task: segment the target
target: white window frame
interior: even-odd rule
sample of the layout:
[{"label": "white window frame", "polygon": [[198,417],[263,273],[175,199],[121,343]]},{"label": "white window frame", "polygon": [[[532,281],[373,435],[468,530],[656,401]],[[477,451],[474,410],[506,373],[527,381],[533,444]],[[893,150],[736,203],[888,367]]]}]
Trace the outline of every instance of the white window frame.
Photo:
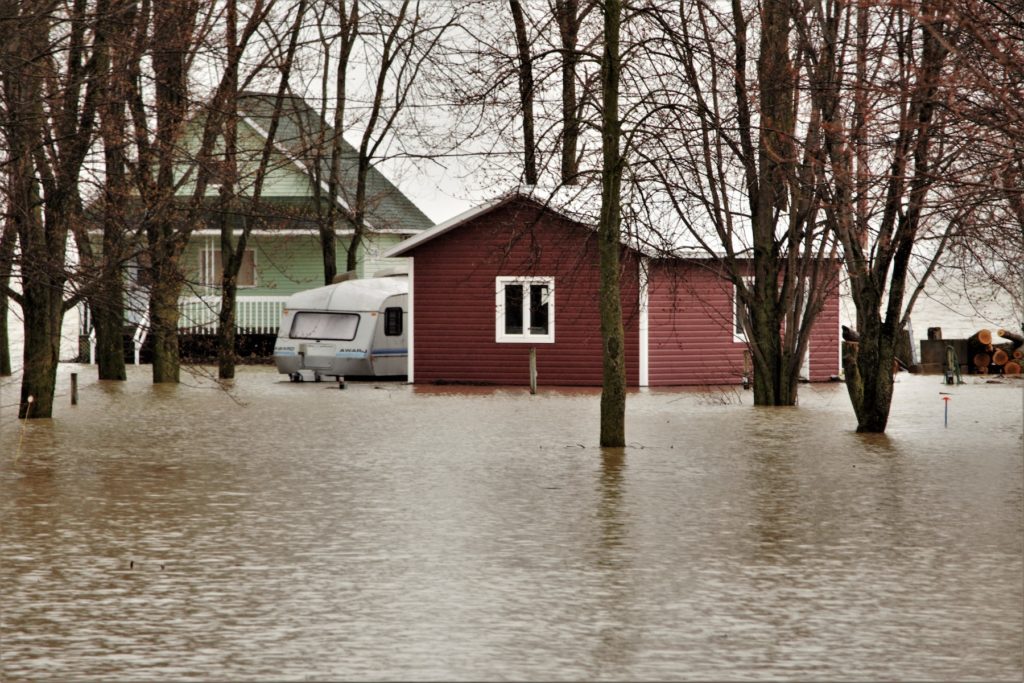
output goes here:
[{"label": "white window frame", "polygon": [[[198,255],[199,269],[199,285],[211,289],[220,289],[223,273],[223,253],[219,247],[215,245],[211,237]],[[236,289],[254,289],[259,287],[258,267],[256,250],[250,246],[245,249],[246,254],[251,254],[253,277],[251,284],[238,284]],[[216,268],[219,260],[221,268]]]},{"label": "white window frame", "polygon": [[[733,297],[732,314],[730,322],[730,326],[732,329],[733,342],[747,343],[748,339],[745,330],[737,327],[737,322],[739,318],[739,308],[742,304],[738,291],[737,285],[733,284]],[[743,279],[745,285],[748,289],[754,285],[754,277],[746,275]]]},{"label": "white window frame", "polygon": [[[496,304],[495,329],[495,339],[497,343],[555,343],[555,278],[548,276],[497,276],[495,282],[495,300]],[[519,334],[509,334],[505,332],[505,287],[511,284],[524,286],[523,332]],[[548,309],[548,330],[546,334],[530,333],[531,325],[529,299],[529,289],[530,285],[545,285],[548,289],[547,303]]]}]

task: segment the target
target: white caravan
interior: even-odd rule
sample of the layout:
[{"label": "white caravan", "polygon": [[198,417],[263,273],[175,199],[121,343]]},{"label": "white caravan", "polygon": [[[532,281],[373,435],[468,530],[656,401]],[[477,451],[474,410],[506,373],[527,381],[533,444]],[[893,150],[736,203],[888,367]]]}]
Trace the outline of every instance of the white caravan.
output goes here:
[{"label": "white caravan", "polygon": [[341,380],[347,376],[408,376],[407,316],[408,312],[408,274],[402,272],[373,278],[348,280],[294,294],[286,302],[273,354],[278,372],[288,375],[292,381],[319,380],[327,376]]}]

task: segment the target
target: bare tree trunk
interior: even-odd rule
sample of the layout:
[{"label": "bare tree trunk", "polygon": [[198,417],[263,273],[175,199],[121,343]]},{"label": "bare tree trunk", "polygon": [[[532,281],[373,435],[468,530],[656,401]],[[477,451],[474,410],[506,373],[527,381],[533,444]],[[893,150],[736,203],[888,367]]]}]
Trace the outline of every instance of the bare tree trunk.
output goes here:
[{"label": "bare tree trunk", "polygon": [[621,185],[623,161],[619,150],[621,125],[618,108],[620,67],[619,40],[622,5],[620,0],[606,0],[604,7],[604,49],[602,57],[602,100],[603,104],[602,125],[602,202],[598,233],[600,269],[600,310],[603,347],[603,381],[601,401],[600,445],[604,447],[625,447],[625,408],[626,400],[625,337],[622,316],[620,287],[621,221]]},{"label": "bare tree trunk", "polygon": [[[103,102],[100,109],[100,134],[104,146],[105,176],[103,207],[103,239],[102,260],[97,276],[99,280],[94,294],[88,298],[96,336],[96,360],[99,379],[124,381],[126,376],[124,340],[125,326],[125,304],[124,265],[128,252],[125,236],[125,209],[129,196],[125,154],[128,119],[126,114],[128,59],[127,52],[136,11],[134,0],[115,2],[107,8],[109,15],[100,17],[97,55],[101,60],[98,66],[103,92]],[[87,234],[79,240],[80,246],[91,245]]]},{"label": "bare tree trunk", "polygon": [[555,10],[561,44],[562,127],[561,162],[561,182],[565,185],[576,185],[579,181],[578,177],[579,171],[578,144],[581,128],[579,106],[576,85],[576,73],[578,60],[577,43],[580,24],[579,4],[578,0],[555,0]]},{"label": "bare tree trunk", "polygon": [[110,275],[105,277],[96,289],[96,293],[91,299],[90,310],[96,335],[95,357],[97,365],[97,375],[99,379],[123,381],[127,378],[124,341],[125,330],[123,270],[111,269]]},{"label": "bare tree trunk", "polygon": [[[178,145],[188,106],[188,83],[187,62],[193,48],[193,32],[199,8],[189,3],[153,3],[153,40],[155,45],[152,66],[155,77],[156,115],[157,125],[155,135],[157,175],[150,208],[155,214],[147,228],[148,245],[153,264],[153,279],[149,305],[150,333],[153,339],[152,377],[154,383],[176,383],[180,381],[180,354],[178,338],[178,299],[184,281],[177,264],[191,229],[190,225],[176,225],[175,188],[175,165],[180,162]],[[205,183],[198,177],[196,192],[201,198],[205,191]]]},{"label": "bare tree trunk", "polygon": [[[218,375],[220,379],[234,379],[237,359],[235,351],[236,337],[236,311],[238,275],[242,265],[249,237],[254,226],[262,220],[260,207],[265,179],[269,170],[282,111],[306,7],[306,0],[299,1],[290,34],[289,45],[280,69],[280,78],[273,110],[251,194],[250,214],[243,219],[237,243],[233,243],[234,226],[231,221],[234,214],[233,207],[236,203],[233,189],[238,176],[237,149],[237,87],[233,89],[230,98],[230,114],[225,133],[225,148],[226,164],[230,177],[222,184],[224,200],[221,215],[221,242],[223,271],[221,308],[219,315],[218,340]],[[234,41],[234,31],[230,31],[230,39]]]},{"label": "bare tree trunk", "polygon": [[236,217],[236,185],[238,181],[238,65],[240,49],[237,42],[237,30],[238,10],[236,0],[227,0],[225,5],[227,72],[223,81],[222,98],[219,103],[225,115],[222,133],[224,152],[223,174],[220,179],[219,210],[221,262],[223,271],[221,277],[221,305],[218,315],[217,341],[218,377],[223,380],[234,378],[236,361],[235,345],[236,339],[236,324],[237,277],[244,254],[244,242],[236,248],[234,237]]},{"label": "bare tree trunk", "polygon": [[762,23],[757,67],[760,96],[760,120],[757,162],[758,180],[756,188],[749,189],[753,219],[754,271],[755,277],[751,318],[758,361],[754,369],[754,405],[793,405],[796,401],[796,377],[790,374],[787,365],[794,360],[788,357],[781,338],[785,311],[778,306],[781,261],[778,249],[776,210],[785,210],[788,205],[788,191],[793,163],[794,89],[793,72],[789,56],[789,5],[783,0],[764,0],[761,13]]},{"label": "bare tree trunk", "polygon": [[519,83],[520,103],[523,119],[523,145],[524,179],[526,186],[536,186],[538,178],[536,160],[536,145],[534,129],[534,83],[531,48],[522,6],[519,0],[508,0],[514,24],[519,65]]},{"label": "bare tree trunk", "polygon": [[[67,281],[66,249],[71,226],[80,220],[79,173],[93,136],[96,90],[91,78],[95,63],[85,60],[88,36],[85,3],[76,3],[64,13],[29,3],[11,3],[5,15],[9,32],[0,48],[0,76],[6,117],[5,132],[8,145],[8,212],[19,238],[22,291],[15,299],[21,305],[24,322],[24,359],[19,416],[23,418],[50,418],[52,412],[61,337],[61,325],[66,308],[76,300],[63,300]],[[58,33],[68,48],[60,59],[52,58],[51,46]]]},{"label": "bare tree trunk", "polygon": [[[947,50],[943,33],[948,9],[943,0],[925,0],[914,17],[920,28],[920,41],[915,44],[911,30],[899,37],[898,57],[905,66],[901,82],[887,85],[895,91],[893,108],[899,112],[895,139],[890,145],[892,158],[883,185],[885,204],[874,226],[872,243],[863,229],[868,219],[858,213],[859,204],[849,186],[854,175],[849,142],[836,112],[837,88],[820,86],[815,90],[826,116],[822,129],[833,169],[835,206],[829,215],[831,226],[842,243],[855,308],[860,339],[856,354],[856,372],[846,362],[848,391],[857,419],[857,432],[884,432],[888,422],[893,390],[892,372],[898,335],[904,318],[903,307],[912,254],[922,223],[928,193],[937,179],[932,169],[932,143],[942,128],[934,119],[941,96],[939,89]],[[825,77],[834,78],[836,60],[824,59]],[[870,81],[854,83],[856,92],[867,91],[874,85]],[[858,39],[863,40],[866,32],[858,15]],[[825,44],[837,44],[833,34]]]},{"label": "bare tree trunk", "polygon": [[[324,126],[317,131],[314,152],[315,163],[313,188],[318,220],[318,228],[325,285],[331,284],[337,274],[337,240],[336,231],[342,217],[338,202],[345,189],[342,183],[343,146],[348,95],[348,72],[350,57],[358,35],[361,21],[360,0],[352,0],[350,5],[343,0],[337,5],[338,19],[337,33],[339,44],[336,51],[327,48],[331,43],[323,36],[321,42],[325,49],[323,86],[325,94],[331,53],[336,53],[335,92],[335,106],[333,122],[333,136],[330,141],[328,161],[327,196],[323,197],[318,180],[321,170],[321,160],[325,152]],[[322,119],[326,109],[326,96],[320,113]]]},{"label": "bare tree trunk", "polygon": [[156,248],[151,250],[153,254],[153,276],[149,302],[149,312],[150,324],[149,335],[152,339],[152,376],[154,384],[165,383],[178,383],[180,379],[180,352],[178,336],[179,311],[178,302],[183,283],[177,257],[172,253],[178,250],[156,243]]}]

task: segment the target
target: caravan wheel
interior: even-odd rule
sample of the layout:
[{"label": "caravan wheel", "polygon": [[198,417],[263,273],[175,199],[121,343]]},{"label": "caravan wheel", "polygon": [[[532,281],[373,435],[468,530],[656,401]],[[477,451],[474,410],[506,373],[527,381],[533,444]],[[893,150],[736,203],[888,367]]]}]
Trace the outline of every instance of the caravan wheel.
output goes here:
[{"label": "caravan wheel", "polygon": [[301,374],[296,372],[297,373],[291,373],[288,375],[291,382],[295,383],[303,381]]}]

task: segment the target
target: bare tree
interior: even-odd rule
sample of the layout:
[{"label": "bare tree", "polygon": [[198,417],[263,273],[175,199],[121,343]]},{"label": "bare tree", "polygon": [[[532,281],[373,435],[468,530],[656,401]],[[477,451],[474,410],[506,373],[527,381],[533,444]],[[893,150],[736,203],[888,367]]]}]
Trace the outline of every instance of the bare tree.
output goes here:
[{"label": "bare tree", "polygon": [[[223,269],[221,284],[221,304],[218,316],[218,378],[231,379],[235,374],[235,305],[237,298],[237,283],[248,241],[253,230],[263,222],[262,194],[267,175],[271,169],[274,147],[307,6],[306,0],[300,0],[295,8],[290,30],[287,33],[288,43],[277,67],[279,79],[272,112],[258,162],[254,171],[255,179],[246,199],[247,211],[241,211],[236,183],[239,173],[238,146],[238,101],[237,82],[229,89],[228,106],[229,114],[224,123],[224,176],[221,183],[220,198],[220,241]],[[228,5],[228,42],[238,51],[233,2]],[[233,61],[233,56],[229,51],[229,61]]]},{"label": "bare tree", "polygon": [[65,252],[72,226],[80,215],[79,174],[93,137],[98,88],[94,78],[96,62],[93,46],[102,32],[89,31],[96,16],[84,0],[70,4],[8,0],[0,4],[0,28],[6,37],[0,49],[5,136],[8,144],[7,189],[8,219],[18,237],[21,292],[6,289],[6,293],[20,305],[24,316],[24,357],[19,418],[51,417],[64,313],[78,302],[79,295],[66,296],[70,273]]},{"label": "bare tree", "polygon": [[364,18],[363,36],[369,55],[373,55],[373,85],[367,116],[357,122],[362,129],[356,161],[356,185],[349,201],[353,233],[347,256],[347,271],[355,270],[358,263],[359,248],[367,230],[367,219],[372,199],[369,191],[368,180],[371,167],[379,159],[385,144],[396,131],[396,127],[407,107],[416,96],[421,74],[434,57],[444,36],[456,22],[456,15],[447,12],[437,13],[429,2],[403,0],[394,12],[383,5]]},{"label": "bare tree", "polygon": [[[128,173],[127,71],[132,59],[131,51],[137,44],[133,36],[138,5],[137,0],[111,0],[98,5],[101,18],[97,28],[96,77],[101,91],[99,103],[99,136],[102,142],[104,159],[104,177],[102,193],[86,220],[76,223],[74,233],[80,258],[93,275],[95,282],[86,299],[96,335],[96,360],[99,379],[126,380],[123,339],[125,318],[125,265],[133,252],[130,222],[130,180]],[[94,247],[92,234],[93,218],[97,218],[102,235],[99,255]]]},{"label": "bare tree", "polygon": [[1024,25],[1020,20],[1021,4],[1010,0],[959,0],[948,7],[951,31],[935,35],[951,52],[949,81],[955,85],[945,103],[971,143],[965,158],[967,182],[963,183],[961,205],[969,209],[959,218],[949,245],[948,267],[940,268],[937,274],[947,282],[954,280],[968,290],[1002,293],[1014,310],[1005,312],[1007,317],[1014,314],[1019,323],[1024,317],[1024,178]]},{"label": "bare tree", "polygon": [[948,168],[943,163],[952,151],[944,136],[945,122],[940,110],[946,87],[946,0],[925,0],[912,4],[854,5],[850,4],[806,5],[800,39],[811,66],[812,91],[822,114],[823,156],[828,168],[828,201],[824,216],[840,242],[857,316],[858,342],[844,359],[847,386],[860,432],[883,432],[887,425],[893,390],[893,365],[897,340],[909,312],[904,307],[910,269],[928,222],[931,195]]},{"label": "bare tree", "polygon": [[[820,225],[821,180],[819,114],[801,83],[805,67],[797,55],[792,37],[792,6],[780,0],[765,0],[748,5],[736,0],[728,6],[705,2],[650,9],[640,15],[650,27],[638,33],[633,80],[637,84],[630,145],[636,157],[630,168],[632,188],[646,234],[638,237],[669,254],[684,246],[702,253],[705,264],[733,282],[753,363],[754,400],[757,405],[793,405],[797,400],[798,382],[813,325],[838,281],[833,242]],[[758,49],[753,63],[749,52]]]},{"label": "bare tree", "polygon": [[600,443],[603,447],[625,447],[625,407],[626,401],[625,342],[620,291],[621,211],[621,188],[624,160],[620,150],[621,122],[619,116],[620,58],[620,38],[623,6],[619,0],[605,0],[603,7],[604,29],[604,48],[602,56],[602,178],[601,212],[598,227],[598,240],[600,275],[600,312],[603,349],[603,380],[601,400]]},{"label": "bare tree", "polygon": [[[202,223],[207,207],[207,192],[218,168],[214,149],[230,116],[230,103],[237,88],[242,58],[254,35],[262,28],[274,5],[274,0],[255,0],[249,8],[247,18],[220,69],[220,78],[199,114],[193,108],[190,68],[205,40],[210,36],[219,16],[202,2],[185,1],[142,6],[140,17],[143,26],[151,26],[151,32],[139,32],[147,37],[154,85],[152,107],[155,124],[152,128],[143,75],[144,59],[132,63],[129,95],[136,148],[136,182],[144,215],[147,252],[150,262],[149,318],[153,347],[153,382],[179,382],[180,362],[178,339],[178,300],[186,282],[179,262],[194,228]],[[192,191],[183,202],[179,195],[189,182]],[[190,148],[195,162],[189,166],[183,163]],[[189,121],[200,122],[198,131],[189,128]],[[177,174],[186,165],[187,172]]]},{"label": "bare tree", "polygon": [[[334,10],[332,3],[325,3],[317,15],[317,25],[322,63],[320,119],[308,144],[312,152],[312,189],[322,256],[324,285],[331,284],[337,273],[337,226],[343,217],[337,200],[343,188],[343,165],[345,161],[344,137],[345,119],[349,97],[348,79],[353,48],[359,35],[361,12],[359,0],[352,0],[351,4],[341,0]],[[333,125],[328,139],[328,128],[319,122],[327,121],[328,87],[332,65],[334,70],[334,100]],[[337,25],[336,31],[327,34],[328,15],[333,8]],[[323,179],[323,170],[327,167],[327,176]]]}]

